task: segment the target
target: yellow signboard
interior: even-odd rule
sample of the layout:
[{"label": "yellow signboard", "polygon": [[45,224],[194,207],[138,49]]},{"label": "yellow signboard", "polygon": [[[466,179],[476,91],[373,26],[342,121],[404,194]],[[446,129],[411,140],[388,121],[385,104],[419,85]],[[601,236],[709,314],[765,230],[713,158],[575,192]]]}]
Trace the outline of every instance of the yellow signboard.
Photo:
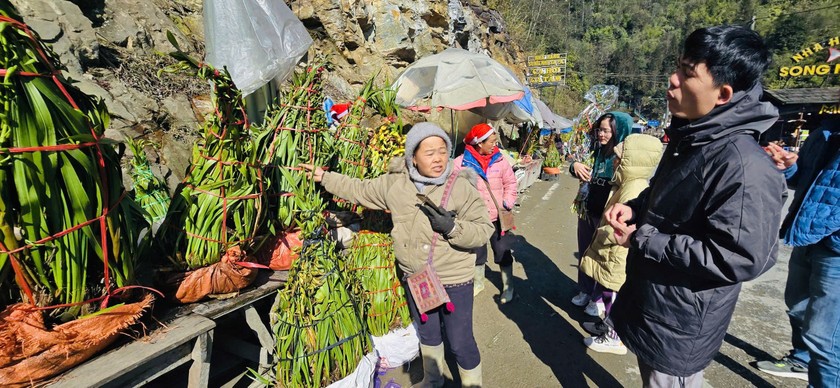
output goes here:
[{"label": "yellow signboard", "polygon": [[828,48],[840,45],[840,36],[836,36],[826,40],[825,42],[820,42],[814,43],[810,46],[806,47],[799,52],[793,55],[791,58],[794,62],[799,62],[811,56],[815,55],[826,48]]},{"label": "yellow signboard", "polygon": [[561,59],[565,59],[566,55],[565,53],[560,53],[562,54],[550,54],[533,56],[529,56],[527,59],[528,61],[537,60],[542,60]]},{"label": "yellow signboard", "polygon": [[565,76],[567,64],[567,53],[560,53],[556,54],[550,54],[531,56],[527,57],[527,80],[530,85],[540,84],[565,84]]},{"label": "yellow signboard", "polygon": [[565,83],[565,74],[555,75],[535,76],[527,77],[528,83],[530,84],[553,83]]},{"label": "yellow signboard", "polygon": [[566,65],[566,59],[564,58],[562,59],[540,60],[527,60],[527,67],[548,66],[561,66]]},{"label": "yellow signboard", "polygon": [[537,75],[558,74],[565,74],[565,68],[561,67],[541,67],[537,68],[528,68],[528,75]]},{"label": "yellow signboard", "polygon": [[818,114],[840,114],[840,104],[837,104],[833,105],[822,105],[820,110]]},{"label": "yellow signboard", "polygon": [[[840,74],[840,64],[835,64],[831,63],[840,57],[840,50],[834,47],[840,45],[840,36],[836,36],[827,39],[826,41],[814,43],[804,48],[790,58],[796,63],[789,66],[782,66],[779,70],[779,77],[785,78],[790,77],[792,78],[806,76],[824,76]],[[801,62],[811,57],[815,57],[825,50],[828,50],[828,57],[824,63],[808,64],[802,64]]]},{"label": "yellow signboard", "polygon": [[817,65],[813,65],[799,66],[801,65],[793,66],[785,66],[780,68],[779,77],[795,77],[813,75],[822,76],[832,74],[840,74],[840,64],[837,64],[832,67],[830,64],[823,64]]}]

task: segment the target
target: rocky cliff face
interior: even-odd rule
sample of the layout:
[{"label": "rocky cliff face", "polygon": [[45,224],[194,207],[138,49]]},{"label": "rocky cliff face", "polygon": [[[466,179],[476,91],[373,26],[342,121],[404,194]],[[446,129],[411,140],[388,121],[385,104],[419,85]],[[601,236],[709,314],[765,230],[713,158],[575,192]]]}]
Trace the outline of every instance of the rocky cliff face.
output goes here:
[{"label": "rocky cliff face", "polygon": [[522,62],[518,55],[518,49],[508,44],[501,15],[481,5],[457,1],[366,0],[295,0],[290,3],[291,8],[316,39],[315,50],[330,55],[342,77],[352,83],[360,83],[381,69],[392,81],[404,67],[422,57],[439,52],[448,47],[459,47],[477,52],[484,52],[515,69]]},{"label": "rocky cliff face", "polygon": [[[200,0],[11,0],[28,24],[60,55],[70,78],[78,81],[79,88],[104,99],[113,117],[107,136],[119,140],[125,137],[150,137],[162,146],[157,152],[150,150],[150,157],[161,166],[156,173],[167,177],[172,187],[181,179],[189,160],[191,144],[195,141],[199,124],[208,108],[208,87],[197,80],[182,76],[156,75],[159,69],[173,61],[165,55],[173,49],[166,37],[166,31],[172,31],[183,49],[198,58],[203,57],[203,35],[202,4]],[[357,86],[378,73],[382,82],[395,79],[402,69],[419,58],[453,47],[486,53],[521,74],[524,60],[517,47],[509,44],[501,15],[475,0],[287,0],[287,4],[309,30],[315,42],[308,55],[326,55],[335,67],[326,88],[335,100],[347,99],[355,95]]]}]

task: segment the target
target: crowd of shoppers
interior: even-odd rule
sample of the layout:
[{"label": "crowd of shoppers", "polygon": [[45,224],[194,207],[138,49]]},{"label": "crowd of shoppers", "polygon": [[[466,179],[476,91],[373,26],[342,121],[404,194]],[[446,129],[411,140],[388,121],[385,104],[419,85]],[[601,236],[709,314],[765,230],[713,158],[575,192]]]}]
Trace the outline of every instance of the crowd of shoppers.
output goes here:
[{"label": "crowd of shoppers", "polygon": [[[592,126],[593,149],[590,162],[574,161],[568,171],[581,182],[577,237],[579,261],[577,293],[570,302],[601,320],[582,324],[594,336],[584,338],[584,344],[594,351],[620,354],[635,353],[644,387],[702,387],[704,370],[719,351],[735,308],[742,283],[762,275],[776,263],[780,232],[784,243],[794,246],[785,295],[793,336],[791,353],[779,360],[757,362],[757,368],[771,374],[808,380],[811,386],[840,386],[840,310],[836,291],[840,270],[840,120],[827,121],[801,148],[802,159],[774,144],[762,148],[757,139],[779,119],[778,109],[763,99],[761,78],[768,68],[772,55],[756,32],[735,25],[700,28],[687,37],[666,94],[672,120],[665,133],[670,140],[664,148],[659,139],[643,134],[632,134],[632,117],[618,110],[601,115]],[[366,182],[305,165],[327,191],[371,209],[388,209],[394,222],[393,238],[400,271],[406,276],[422,271],[428,257],[455,307],[441,305],[423,316],[407,285],[406,293],[413,318],[417,321],[425,376],[419,386],[442,387],[445,343],[454,354],[463,386],[481,387],[481,358],[473,333],[473,300],[484,288],[485,263],[491,255],[500,268],[502,283],[501,304],[513,301],[513,261],[511,230],[501,222],[501,213],[513,209],[517,199],[517,182],[511,166],[499,151],[497,130],[487,123],[474,126],[464,139],[465,152],[450,162],[452,146],[449,136],[433,123],[418,123],[407,134],[405,154],[386,175]],[[795,192],[788,216],[780,224],[786,182]]]}]

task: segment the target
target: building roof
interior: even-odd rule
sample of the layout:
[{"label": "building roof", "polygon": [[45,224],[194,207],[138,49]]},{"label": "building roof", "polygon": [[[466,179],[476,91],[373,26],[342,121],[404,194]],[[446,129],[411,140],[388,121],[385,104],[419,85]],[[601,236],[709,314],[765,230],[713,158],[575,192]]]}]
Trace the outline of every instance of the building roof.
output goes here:
[{"label": "building roof", "polygon": [[803,104],[827,104],[840,102],[840,87],[829,87],[825,88],[798,88],[770,90],[764,89],[770,101],[776,105]]}]

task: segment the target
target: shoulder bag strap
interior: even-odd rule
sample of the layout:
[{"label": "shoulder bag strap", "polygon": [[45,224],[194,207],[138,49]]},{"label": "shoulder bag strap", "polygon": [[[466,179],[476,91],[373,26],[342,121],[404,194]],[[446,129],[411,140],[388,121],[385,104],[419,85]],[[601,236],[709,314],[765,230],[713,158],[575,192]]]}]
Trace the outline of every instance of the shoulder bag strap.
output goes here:
[{"label": "shoulder bag strap", "polygon": [[[453,186],[458,174],[453,172],[448,179],[445,187],[441,202],[440,207],[444,209],[448,201]],[[433,232],[433,236],[431,241],[431,245],[428,256],[427,261],[431,266],[434,251],[438,237],[438,233]]]},{"label": "shoulder bag strap", "polygon": [[501,213],[501,209],[493,193],[488,181],[482,179],[482,180],[486,185],[488,189],[488,191],[494,204],[497,209],[497,213]]}]

